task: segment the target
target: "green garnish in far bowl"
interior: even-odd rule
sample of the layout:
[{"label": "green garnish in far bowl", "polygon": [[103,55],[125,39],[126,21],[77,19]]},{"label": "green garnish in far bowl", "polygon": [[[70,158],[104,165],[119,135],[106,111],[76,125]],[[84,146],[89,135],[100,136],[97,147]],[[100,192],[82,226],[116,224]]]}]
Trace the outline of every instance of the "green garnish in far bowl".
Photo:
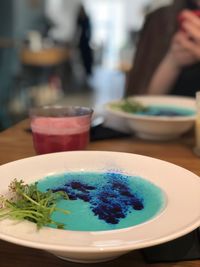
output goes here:
[{"label": "green garnish in far bowl", "polygon": [[119,103],[115,103],[111,105],[111,107],[122,110],[129,113],[144,112],[148,110],[148,107],[144,105],[137,101],[133,100],[124,99],[123,101]]},{"label": "green garnish in far bowl", "polygon": [[63,229],[64,225],[54,221],[51,218],[52,213],[55,211],[59,211],[69,215],[69,211],[63,210],[56,207],[56,201],[62,198],[69,199],[67,194],[64,192],[55,192],[55,193],[50,190],[46,192],[42,192],[37,189],[37,182],[29,185],[24,183],[22,180],[18,181],[15,179],[9,184],[9,193],[12,195],[8,198],[4,196],[0,196],[0,219],[4,219],[7,218],[17,220],[27,220],[36,223],[38,229],[39,229],[50,224],[56,225],[57,229]]}]

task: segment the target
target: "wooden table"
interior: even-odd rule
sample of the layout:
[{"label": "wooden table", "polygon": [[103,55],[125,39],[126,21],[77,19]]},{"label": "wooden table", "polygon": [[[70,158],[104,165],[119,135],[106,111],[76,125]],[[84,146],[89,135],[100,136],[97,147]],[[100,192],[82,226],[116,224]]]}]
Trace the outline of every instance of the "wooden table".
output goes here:
[{"label": "wooden table", "polygon": [[56,46],[55,47],[45,48],[37,51],[33,51],[28,48],[29,47],[24,46],[21,51],[20,58],[22,64],[37,67],[44,67],[55,66],[60,65],[70,59],[71,55],[71,51],[69,48]]},{"label": "wooden table", "polygon": [[[124,138],[92,142],[87,149],[91,150],[99,150],[116,151],[134,153],[150,156],[171,162],[179,165],[194,172],[195,173],[200,176],[200,159],[194,155],[192,151],[194,144],[193,135],[191,134],[183,137],[177,140],[169,142],[153,142],[143,141],[133,137],[131,138]],[[54,267],[81,266],[81,265],[61,260],[52,255],[47,252],[15,245],[0,240],[0,267]],[[1,133],[0,134],[0,164],[2,164],[15,160],[36,155],[33,148],[31,135],[27,130],[29,124],[28,120],[20,123]],[[121,257],[115,260],[97,265],[98,264],[90,264],[91,267],[99,266],[116,267],[134,266],[139,267],[151,266],[152,267],[195,267],[200,266],[200,260],[171,263],[167,263],[149,264],[145,263],[139,252],[135,251]]]}]

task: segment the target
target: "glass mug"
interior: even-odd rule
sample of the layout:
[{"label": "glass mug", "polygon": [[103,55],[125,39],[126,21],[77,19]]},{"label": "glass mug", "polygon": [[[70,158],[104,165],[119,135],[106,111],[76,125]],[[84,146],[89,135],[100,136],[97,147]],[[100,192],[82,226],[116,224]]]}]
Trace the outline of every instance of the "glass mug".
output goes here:
[{"label": "glass mug", "polygon": [[43,154],[64,151],[80,150],[84,150],[87,146],[89,141],[89,135],[91,123],[91,119],[93,111],[91,108],[75,106],[43,106],[45,107],[32,108],[30,111],[31,127],[34,147],[37,154]]}]

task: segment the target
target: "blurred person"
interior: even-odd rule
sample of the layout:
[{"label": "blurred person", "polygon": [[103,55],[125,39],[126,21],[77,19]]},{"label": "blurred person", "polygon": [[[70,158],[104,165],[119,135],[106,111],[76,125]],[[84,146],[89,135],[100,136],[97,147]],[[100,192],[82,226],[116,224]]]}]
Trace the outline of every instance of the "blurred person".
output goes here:
[{"label": "blurred person", "polygon": [[147,15],[139,40],[134,62],[128,78],[126,89],[126,96],[137,94],[169,94],[176,95],[195,96],[196,91],[200,91],[200,17],[192,11],[200,8],[200,0],[174,0],[172,4],[158,9]]},{"label": "blurred person", "polygon": [[79,48],[82,61],[85,71],[86,75],[89,76],[92,74],[93,64],[93,52],[91,47],[90,44],[92,32],[91,23],[90,19],[83,5],[81,5],[78,11],[77,21],[77,25],[78,37],[79,38],[78,42],[78,46]]}]

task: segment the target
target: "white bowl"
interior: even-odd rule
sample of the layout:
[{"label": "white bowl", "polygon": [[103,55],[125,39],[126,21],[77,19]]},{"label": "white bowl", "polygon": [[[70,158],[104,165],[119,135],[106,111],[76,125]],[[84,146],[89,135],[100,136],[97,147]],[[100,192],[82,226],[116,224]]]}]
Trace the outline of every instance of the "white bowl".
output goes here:
[{"label": "white bowl", "polygon": [[[188,131],[193,127],[196,115],[186,116],[176,116],[172,117],[168,116],[158,116],[142,115],[130,113],[124,111],[113,107],[113,104],[121,103],[124,100],[118,100],[110,102],[106,106],[106,111],[113,116],[117,118],[124,119],[127,123],[129,127],[131,132],[135,134],[139,137],[144,139],[153,140],[168,140],[176,138]],[[196,111],[196,103],[195,98],[184,97],[174,96],[151,96],[143,96],[129,97],[130,101],[133,100],[138,101],[142,104],[147,106],[151,105],[168,106],[166,107],[173,106],[179,108],[186,108]]]},{"label": "white bowl", "polygon": [[200,211],[199,207],[200,199],[200,179],[194,174],[178,166],[156,159],[139,155],[125,153],[90,151],[68,152],[57,153],[33,157],[13,162],[0,166],[0,194],[4,194],[8,191],[8,186],[14,177],[21,179],[28,183],[30,183],[48,175],[56,174],[75,171],[83,171],[102,172],[113,170],[127,174],[140,176],[144,178],[157,186],[162,190],[166,197],[166,202],[162,211],[156,216],[148,221],[135,226],[117,230],[88,232],[61,230],[45,227],[38,231],[35,224],[27,221],[19,222],[13,221],[8,219],[0,221],[0,238],[6,241],[25,246],[44,250],[48,251],[61,258],[76,262],[88,263],[106,261],[117,257],[130,251],[163,243],[179,237],[190,232],[195,229],[200,225]]}]

